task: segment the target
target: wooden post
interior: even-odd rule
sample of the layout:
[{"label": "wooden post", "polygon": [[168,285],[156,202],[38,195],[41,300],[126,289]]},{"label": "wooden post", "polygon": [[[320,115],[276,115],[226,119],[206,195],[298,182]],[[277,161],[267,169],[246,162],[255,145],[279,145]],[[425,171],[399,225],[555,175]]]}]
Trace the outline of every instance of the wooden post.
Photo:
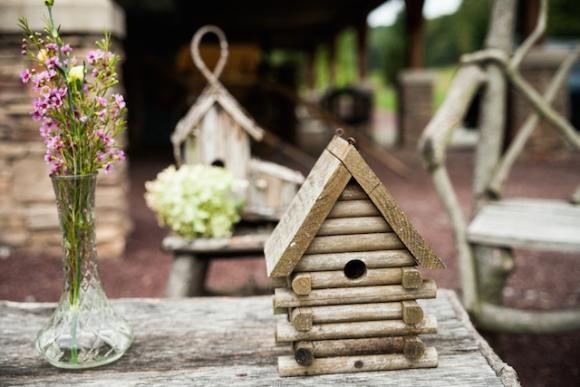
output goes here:
[{"label": "wooden post", "polygon": [[165,292],[165,297],[189,297],[202,296],[204,293],[204,282],[208,266],[208,261],[199,258],[192,254],[181,254],[177,253],[174,258]]},{"label": "wooden post", "polygon": [[368,28],[365,17],[357,24],[357,50],[358,80],[360,84],[365,80],[367,76],[368,62],[368,46],[367,42],[368,32]]},{"label": "wooden post", "polygon": [[419,69],[423,67],[423,47],[422,32],[423,18],[422,11],[424,3],[424,0],[405,0],[406,10],[406,29],[408,42],[407,55],[407,66],[412,69]]}]

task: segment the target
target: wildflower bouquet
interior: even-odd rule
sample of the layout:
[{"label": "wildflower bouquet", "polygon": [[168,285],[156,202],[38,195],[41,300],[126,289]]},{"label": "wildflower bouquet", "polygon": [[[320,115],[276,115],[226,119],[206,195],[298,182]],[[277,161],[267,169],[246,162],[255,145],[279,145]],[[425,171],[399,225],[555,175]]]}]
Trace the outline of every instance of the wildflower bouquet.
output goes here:
[{"label": "wildflower bouquet", "polygon": [[51,168],[50,173],[56,197],[63,249],[64,281],[60,301],[53,315],[36,336],[36,349],[53,365],[63,368],[85,368],[106,364],[119,358],[131,344],[134,335],[130,325],[112,308],[101,286],[97,265],[94,202],[97,170],[102,169],[109,174],[114,161],[121,161],[126,157],[113,138],[125,129],[126,104],[120,94],[108,94],[109,89],[118,83],[115,67],[120,57],[110,52],[111,37],[105,29],[105,39],[96,43],[98,48],[90,52],[81,65],[72,54],[72,48],[63,42],[53,20],[52,9],[55,0],[45,0],[49,15],[44,34],[31,31],[25,18],[19,18],[19,25],[24,31],[22,54],[27,56],[34,65],[20,74],[23,82],[30,85],[38,96],[33,101],[32,119],[41,122],[40,133],[47,147],[45,159]]},{"label": "wildflower bouquet", "polygon": [[147,204],[157,215],[160,225],[166,225],[179,236],[190,239],[198,237],[208,238],[215,237],[225,237],[231,234],[232,225],[240,220],[239,214],[242,208],[243,201],[230,198],[231,191],[244,187],[247,182],[238,180],[229,172],[222,168],[198,164],[191,166],[183,164],[178,170],[173,165],[160,172],[155,180],[146,182],[146,190],[145,197]]},{"label": "wildflower bouquet", "polygon": [[96,44],[98,49],[91,51],[86,57],[87,62],[80,64],[72,54],[73,50],[68,44],[64,44],[54,23],[52,13],[53,0],[48,0],[44,2],[48,9],[49,16],[44,34],[31,31],[25,18],[19,18],[19,26],[23,29],[25,36],[22,47],[22,54],[27,56],[36,66],[19,73],[23,82],[32,86],[39,96],[33,100],[34,109],[31,114],[33,120],[41,121],[40,134],[45,140],[47,147],[45,161],[51,166],[50,175],[79,175],[93,173],[102,168],[109,173],[115,161],[122,161],[126,158],[114,139],[126,126],[125,115],[127,111],[123,96],[119,94],[107,95],[107,91],[119,82],[115,69],[120,57],[109,51],[111,44],[111,35],[105,30],[105,38]]}]

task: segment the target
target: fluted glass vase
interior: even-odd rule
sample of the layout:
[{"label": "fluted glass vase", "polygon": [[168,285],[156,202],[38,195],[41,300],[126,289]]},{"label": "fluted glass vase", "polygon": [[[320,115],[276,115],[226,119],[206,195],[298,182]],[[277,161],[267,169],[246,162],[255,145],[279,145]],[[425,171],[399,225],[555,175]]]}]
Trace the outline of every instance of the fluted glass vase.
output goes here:
[{"label": "fluted glass vase", "polygon": [[95,191],[97,173],[85,175],[71,176],[51,176],[56,196],[60,226],[61,227],[64,276],[62,295],[54,314],[39,332],[36,341],[36,348],[47,361],[56,367],[73,369],[88,368],[102,365],[118,360],[129,347],[133,338],[133,332],[126,320],[113,309],[102,288],[98,268],[96,248],[95,221]]}]

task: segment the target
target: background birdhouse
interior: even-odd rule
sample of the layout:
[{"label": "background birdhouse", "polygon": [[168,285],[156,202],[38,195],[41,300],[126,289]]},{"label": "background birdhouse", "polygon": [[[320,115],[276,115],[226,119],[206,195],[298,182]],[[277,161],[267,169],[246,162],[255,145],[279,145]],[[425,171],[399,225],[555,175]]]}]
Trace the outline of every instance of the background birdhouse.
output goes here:
[{"label": "background birdhouse", "polygon": [[[268,132],[256,124],[243,108],[218,80],[228,58],[228,46],[223,32],[216,26],[206,26],[197,31],[192,40],[191,47],[194,62],[209,83],[184,117],[179,121],[171,138],[177,163],[195,164],[199,163],[222,167],[230,171],[236,178],[249,181],[249,185],[245,190],[235,193],[241,198],[245,199],[246,205],[242,217],[248,220],[277,220],[289,204],[304,179],[303,174],[280,165],[252,157],[251,150],[251,140],[261,142]],[[202,36],[209,32],[216,34],[220,40],[220,57],[212,73],[207,69],[199,53],[199,46]]]}]

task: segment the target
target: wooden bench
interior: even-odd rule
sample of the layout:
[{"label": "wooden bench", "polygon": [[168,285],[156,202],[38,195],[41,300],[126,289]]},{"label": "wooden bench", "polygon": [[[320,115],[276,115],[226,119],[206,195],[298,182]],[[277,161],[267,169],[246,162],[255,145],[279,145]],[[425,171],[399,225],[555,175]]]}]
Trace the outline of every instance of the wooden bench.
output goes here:
[{"label": "wooden bench", "polygon": [[264,246],[271,233],[273,225],[266,224],[261,226],[242,227],[237,226],[232,236],[227,238],[216,238],[187,240],[173,235],[167,236],[162,242],[161,248],[164,252],[173,254],[174,257],[165,293],[165,297],[189,297],[205,295],[205,280],[210,260],[217,258],[233,257],[237,258],[263,256]]},{"label": "wooden bench", "polygon": [[469,242],[486,245],[530,249],[580,253],[580,206],[563,201],[536,199],[506,199],[501,201],[491,202],[480,211],[467,228]]},{"label": "wooden bench", "polygon": [[274,339],[275,326],[284,317],[272,314],[272,296],[236,298],[129,299],[113,300],[114,307],[129,320],[135,331],[135,340],[124,356],[112,364],[80,372],[73,372],[52,367],[38,355],[34,347],[35,334],[52,313],[56,304],[0,302],[0,385],[46,386],[50,385],[107,386],[111,387],[143,385],[152,386],[324,386],[475,386],[496,387],[520,385],[513,368],[501,361],[474,329],[453,291],[440,290],[436,299],[419,301],[426,312],[436,316],[439,326],[438,334],[422,336],[426,345],[435,347],[439,354],[438,368],[280,378],[276,367],[277,357],[290,355],[289,346],[277,346]]}]

